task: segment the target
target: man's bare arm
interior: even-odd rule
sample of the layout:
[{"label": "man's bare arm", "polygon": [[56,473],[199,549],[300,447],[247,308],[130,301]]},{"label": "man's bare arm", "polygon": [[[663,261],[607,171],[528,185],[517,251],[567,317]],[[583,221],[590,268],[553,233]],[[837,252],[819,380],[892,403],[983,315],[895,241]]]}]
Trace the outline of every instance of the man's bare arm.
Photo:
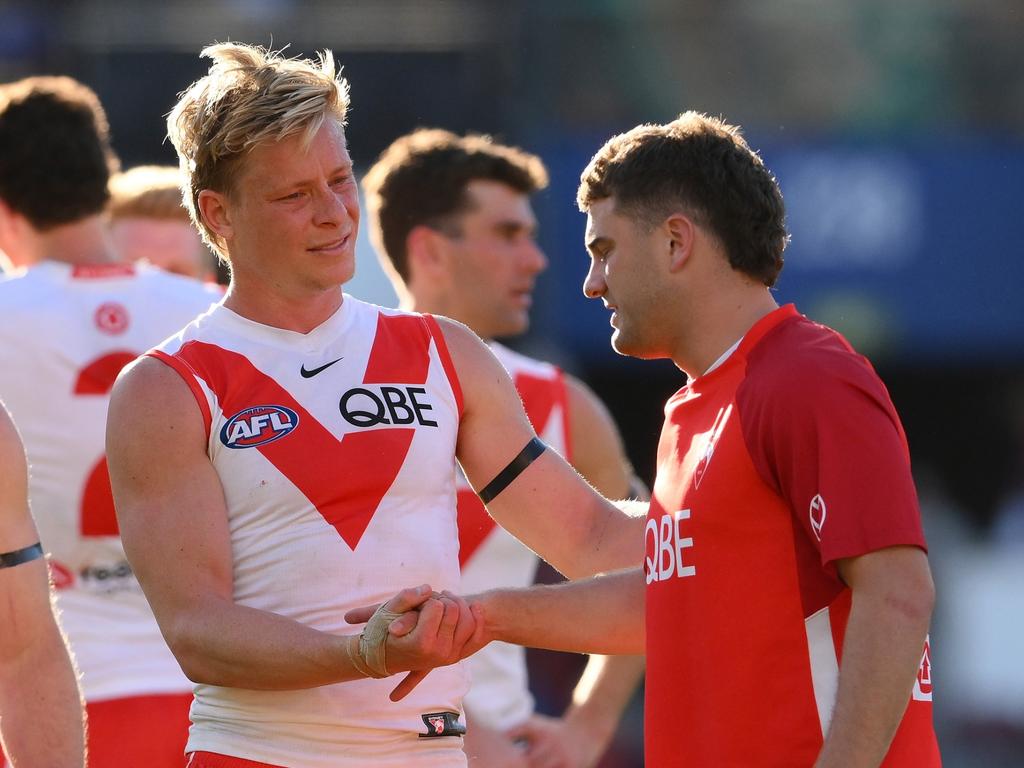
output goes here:
[{"label": "man's bare arm", "polygon": [[[50,582],[44,558],[0,568],[0,674],[0,738],[14,766],[52,766],[56,768],[81,768],[84,760],[83,705],[75,671],[51,606]],[[0,553],[20,551],[35,544],[39,539],[28,509],[26,460],[18,435],[0,404]]]},{"label": "man's bare arm", "polygon": [[[643,518],[629,516],[594,491],[592,487],[555,452],[547,449],[486,506],[493,519],[568,577],[588,575],[642,561]],[[459,431],[457,455],[469,481],[478,491],[491,482],[517,455],[535,435],[508,374],[486,346],[466,327],[439,317],[462,387],[465,405]]]},{"label": "man's bare arm", "polygon": [[934,601],[934,589],[925,553],[915,547],[893,547],[837,562],[839,573],[852,590],[852,607],[846,630],[836,703],[828,734],[815,767],[874,768],[883,760],[909,701],[915,677],[920,664]]},{"label": "man's bare arm", "polygon": [[644,652],[645,635],[644,616],[645,581],[641,568],[633,568],[553,585],[538,585],[523,589],[495,589],[468,598],[483,622],[483,640],[497,640],[525,646],[580,653],[637,654]]},{"label": "man's bare arm", "polygon": [[[174,370],[152,358],[143,358],[123,373],[113,391],[108,420],[107,455],[121,535],[128,558],[152,607],[163,634],[186,675],[195,682],[252,689],[301,689],[364,677],[351,661],[352,636],[334,636],[276,614],[236,604],[233,600],[232,554],[226,506],[220,480],[207,455],[205,427],[197,404],[187,385]],[[457,604],[407,590],[397,599],[403,609],[422,605],[424,624],[406,638],[388,638],[387,667],[392,672],[446,664],[453,637],[472,623],[467,612],[460,618]]]}]

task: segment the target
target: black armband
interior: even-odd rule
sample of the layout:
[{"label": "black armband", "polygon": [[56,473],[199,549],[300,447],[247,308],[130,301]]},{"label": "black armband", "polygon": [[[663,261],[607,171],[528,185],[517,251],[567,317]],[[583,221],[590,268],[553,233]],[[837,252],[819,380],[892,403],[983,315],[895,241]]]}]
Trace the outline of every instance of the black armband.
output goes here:
[{"label": "black armband", "polygon": [[498,495],[514,480],[537,458],[546,450],[546,446],[536,435],[510,462],[507,466],[496,475],[494,479],[483,488],[478,494],[482,502],[486,504],[493,500]]},{"label": "black armband", "polygon": [[44,552],[40,542],[21,549],[5,553],[0,553],[0,569],[12,567],[44,557]]}]

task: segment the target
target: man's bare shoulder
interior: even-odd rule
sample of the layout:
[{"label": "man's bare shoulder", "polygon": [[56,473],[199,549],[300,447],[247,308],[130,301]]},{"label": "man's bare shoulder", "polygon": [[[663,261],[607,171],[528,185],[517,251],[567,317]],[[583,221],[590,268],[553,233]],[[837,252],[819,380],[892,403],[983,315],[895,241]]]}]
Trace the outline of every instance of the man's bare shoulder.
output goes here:
[{"label": "man's bare shoulder", "polygon": [[180,372],[159,359],[151,356],[141,356],[127,366],[118,377],[112,390],[108,423],[108,440],[112,429],[129,426],[139,428],[145,425],[156,427],[160,425],[173,431],[175,422],[180,425],[192,423],[202,428],[203,416],[193,391]]},{"label": "man's bare shoulder", "polygon": [[440,315],[433,315],[441,329],[446,344],[453,355],[462,355],[471,356],[489,352],[488,348],[476,334],[466,325],[456,320]]},{"label": "man's bare shoulder", "polygon": [[[440,327],[460,381],[466,395],[471,395],[473,390],[478,387],[486,388],[493,385],[496,380],[508,379],[508,374],[490,348],[468,327],[460,322],[441,316],[435,316]],[[471,392],[465,392],[467,386]]]}]

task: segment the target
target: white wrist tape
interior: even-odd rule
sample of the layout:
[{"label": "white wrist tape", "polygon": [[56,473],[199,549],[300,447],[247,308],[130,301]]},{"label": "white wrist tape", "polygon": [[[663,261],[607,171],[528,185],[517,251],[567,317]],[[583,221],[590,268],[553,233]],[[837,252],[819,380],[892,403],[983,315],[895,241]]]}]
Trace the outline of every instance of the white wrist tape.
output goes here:
[{"label": "white wrist tape", "polygon": [[371,617],[358,638],[358,650],[354,650],[355,642],[350,641],[347,648],[350,659],[358,671],[369,677],[382,678],[390,675],[386,667],[386,641],[390,624],[403,614],[388,610],[382,604]]}]

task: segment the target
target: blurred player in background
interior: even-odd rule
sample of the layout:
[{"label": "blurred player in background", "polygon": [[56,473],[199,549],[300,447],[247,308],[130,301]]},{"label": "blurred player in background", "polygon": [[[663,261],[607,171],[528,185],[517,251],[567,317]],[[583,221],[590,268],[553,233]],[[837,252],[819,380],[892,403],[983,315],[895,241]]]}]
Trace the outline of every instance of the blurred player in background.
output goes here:
[{"label": "blurred player in background", "polygon": [[83,723],[84,711],[75,671],[51,605],[51,593],[45,557],[29,509],[27,491],[27,467],[23,446],[5,408],[0,403],[0,745],[0,766],[5,752],[15,767],[82,768],[84,753]]},{"label": "blurred player in background", "polygon": [[[189,742],[190,768],[283,765],[307,768],[465,766],[460,717],[468,675],[456,659],[475,623],[461,600],[423,588],[455,589],[459,584],[455,457],[501,523],[571,576],[639,562],[642,524],[599,496],[564,460],[537,440],[508,374],[477,335],[455,321],[369,305],[341,291],[353,274],[359,215],[358,194],[344,132],[349,90],[326,51],[317,62],[294,60],[251,46],[227,43],[205,49],[212,68],[185,92],[169,117],[169,135],[188,174],[187,205],[210,245],[230,262],[232,277],[225,301],[122,373],[113,392],[106,445],[124,545],[174,653],[196,685]],[[423,602],[420,624],[410,636],[390,637],[387,613],[371,618],[361,632],[344,621],[345,610],[387,597],[402,583],[420,583],[385,607],[396,613]],[[514,480],[526,465],[542,474],[541,488]],[[382,678],[412,670],[398,685]]]},{"label": "blurred player in background", "polygon": [[210,307],[217,294],[197,282],[142,264],[121,263],[111,246],[104,217],[110,169],[117,163],[110,148],[106,117],[93,91],[68,77],[36,77],[0,86],[0,248],[29,269],[0,283],[0,393],[24,439],[31,470],[29,496],[54,577],[62,622],[81,672],[89,720],[90,768],[180,766],[188,721],[191,688],[163,640],[150,609],[125,558],[118,534],[104,453],[104,429],[110,389],[121,367]]},{"label": "blurred player in background", "polygon": [[[605,407],[585,385],[552,365],[516,353],[493,339],[519,335],[527,330],[534,282],[548,264],[535,239],[537,223],[528,198],[548,183],[541,158],[477,135],[461,137],[444,130],[421,129],[394,141],[363,179],[373,242],[406,310],[444,315],[464,323],[486,341],[515,382],[533,426],[544,442],[567,458],[607,498],[626,498],[639,485],[623,451],[622,441]],[[593,656],[568,712],[559,720],[536,713],[528,685],[525,648],[495,642],[470,659],[472,685],[465,699],[468,726],[465,748],[471,764],[490,766],[592,766],[599,760],[642,673],[642,658]],[[539,562],[535,554],[496,524],[460,472],[458,496],[458,517],[463,590],[477,592],[500,586],[531,585]]]},{"label": "blurred player in background", "polygon": [[214,281],[216,277],[213,255],[204,243],[183,205],[179,169],[173,166],[138,166],[112,176],[109,183],[110,199],[107,207],[111,237],[114,247],[123,260],[132,263],[143,260],[166,271],[208,282]]}]

